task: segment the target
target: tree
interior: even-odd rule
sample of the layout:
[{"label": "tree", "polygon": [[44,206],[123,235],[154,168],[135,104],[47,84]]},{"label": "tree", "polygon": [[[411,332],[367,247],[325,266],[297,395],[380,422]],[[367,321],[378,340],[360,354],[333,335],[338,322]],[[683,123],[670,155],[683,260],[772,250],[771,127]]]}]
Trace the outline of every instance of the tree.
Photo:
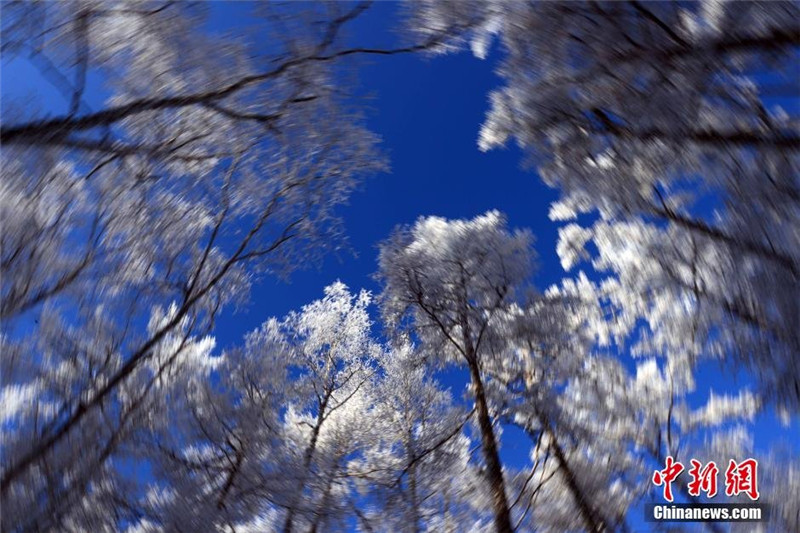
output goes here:
[{"label": "tree", "polygon": [[597,375],[597,368],[613,367],[614,358],[599,350],[609,348],[612,333],[606,321],[598,287],[582,274],[575,280],[568,279],[540,294],[532,291],[509,318],[506,330],[509,346],[493,373],[493,382],[499,385],[491,389],[495,404],[502,405],[503,419],[528,434],[533,444],[530,469],[518,476],[515,506],[520,505],[516,527],[526,523],[530,529],[556,531],[579,529],[596,532],[618,529],[623,526],[628,506],[635,500],[626,474],[638,466],[615,431],[625,414],[614,410],[606,420],[581,406],[589,385],[599,379],[613,382],[610,375]]},{"label": "tree", "polygon": [[485,371],[503,352],[506,342],[502,319],[514,302],[515,292],[528,277],[532,266],[531,235],[525,231],[508,232],[504,217],[497,212],[490,212],[471,220],[448,221],[437,217],[421,218],[411,227],[398,229],[392,237],[382,245],[379,258],[380,278],[384,285],[381,303],[383,313],[390,328],[401,325],[406,318],[413,318],[413,330],[419,338],[426,353],[444,362],[463,364],[468,367],[497,532],[512,531],[511,518],[494,425],[495,421],[487,400]]},{"label": "tree", "polygon": [[299,315],[290,315],[288,321],[297,351],[292,364],[301,370],[296,385],[303,393],[291,406],[287,419],[286,439],[292,450],[287,458],[292,464],[297,486],[288,488],[289,500],[283,531],[292,532],[297,515],[306,514],[311,531],[316,531],[321,523],[335,516],[340,507],[349,508],[337,500],[341,497],[341,484],[345,482],[346,459],[360,448],[362,440],[367,435],[364,420],[368,415],[371,403],[369,387],[382,357],[382,348],[372,340],[370,333],[371,324],[366,309],[371,297],[364,291],[352,297],[341,282],[327,287],[324,299],[306,306]]},{"label": "tree", "polygon": [[375,390],[375,415],[373,419],[372,439],[359,460],[353,462],[351,469],[360,492],[376,500],[359,517],[366,529],[418,533],[425,531],[462,531],[482,528],[486,509],[482,481],[471,459],[472,440],[465,435],[464,427],[474,414],[453,403],[452,397],[430,375],[430,370],[421,359],[419,352],[407,340],[400,342],[386,357],[380,381]]},{"label": "tree", "polygon": [[[610,428],[602,422],[594,426],[580,407],[570,402],[569,389],[582,386],[591,369],[602,366],[605,360],[592,352],[597,344],[608,345],[611,333],[600,306],[600,290],[583,275],[539,294],[525,287],[533,268],[532,235],[526,231],[508,231],[504,216],[494,210],[471,220],[445,220],[437,217],[421,218],[411,227],[401,227],[381,246],[379,279],[385,284],[380,304],[389,330],[408,328],[420,339],[422,353],[429,364],[460,363],[469,369],[470,384],[497,532],[521,527],[604,531],[624,521],[625,511],[635,497],[618,482],[618,472],[634,468],[635,461],[620,451],[620,442],[606,435]],[[501,423],[517,425],[533,439],[530,471],[519,474],[510,471],[505,479],[498,452],[500,444],[496,426]]]},{"label": "tree", "polygon": [[262,527],[289,531],[324,530],[335,527],[351,510],[349,462],[373,439],[372,418],[376,373],[381,367],[384,351],[371,337],[367,308],[371,297],[365,290],[353,296],[341,282],[326,287],[324,297],[281,319],[268,319],[260,328],[247,335],[244,345],[222,356],[217,371],[226,378],[215,384],[207,379],[196,394],[187,393],[176,400],[167,419],[151,434],[158,481],[148,491],[169,495],[143,511],[145,519],[165,530],[194,530],[213,526],[234,530],[259,520]]},{"label": "tree", "polygon": [[[592,255],[584,247],[590,241],[599,249],[593,266],[618,277],[611,294],[625,311],[646,320],[652,330],[653,347],[685,362],[700,355],[733,359],[759,377],[761,395],[778,407],[796,411],[800,403],[800,369],[797,365],[800,288],[798,156],[797,110],[795,105],[783,106],[800,91],[793,68],[800,39],[798,4],[786,2],[691,3],[671,2],[631,2],[526,3],[480,2],[422,2],[413,4],[410,25],[417,34],[432,35],[438,28],[471,20],[471,27],[437,48],[448,52],[469,43],[477,56],[485,58],[495,37],[503,57],[498,70],[504,85],[491,93],[491,107],[480,133],[479,147],[486,150],[515,139],[547,184],[558,187],[563,196],[550,210],[553,220],[571,220],[584,213],[599,213],[598,222],[564,227],[560,247],[565,268]],[[676,332],[693,331],[691,342]]]},{"label": "tree", "polygon": [[270,503],[280,495],[282,479],[277,469],[282,453],[281,413],[284,405],[293,398],[293,390],[289,384],[290,348],[280,320],[268,319],[260,328],[247,334],[242,344],[214,357],[213,372],[196,381],[191,388],[180,389],[165,399],[167,403],[163,408],[150,411],[152,423],[140,432],[137,447],[138,455],[150,465],[151,476],[143,490],[132,493],[122,502],[111,507],[131,510],[129,521],[145,531],[192,531],[214,527],[225,532],[261,522],[261,527],[277,527],[278,509]]},{"label": "tree", "polygon": [[246,336],[244,345],[199,365],[229,379],[215,381],[196,371],[194,387],[170,397],[170,407],[153,411],[158,417],[142,440],[155,476],[145,493],[126,502],[137,527],[155,531],[187,531],[214,526],[225,531],[246,529],[337,530],[352,516],[365,530],[458,531],[482,524],[487,510],[481,480],[471,460],[471,442],[462,430],[472,415],[457,407],[420,364],[413,348],[407,344],[389,351],[373,340],[367,311],[371,296],[364,291],[354,295],[339,281],[326,288],[324,297],[281,319],[272,318]]}]

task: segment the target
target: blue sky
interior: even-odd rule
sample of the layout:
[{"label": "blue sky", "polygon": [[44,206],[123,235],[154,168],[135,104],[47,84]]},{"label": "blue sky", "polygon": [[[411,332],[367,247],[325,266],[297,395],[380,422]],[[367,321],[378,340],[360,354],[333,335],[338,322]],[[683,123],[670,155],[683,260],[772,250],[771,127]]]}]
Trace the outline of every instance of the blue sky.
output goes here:
[{"label": "blue sky", "polygon": [[[253,303],[244,315],[220,324],[224,330],[255,327],[267,315],[283,313],[322,295],[322,287],[339,278],[352,288],[380,289],[371,278],[376,269],[377,244],[388,236],[395,225],[414,222],[419,216],[436,215],[452,218],[472,217],[491,209],[498,209],[506,213],[512,226],[531,228],[537,236],[541,267],[536,280],[540,286],[554,282],[563,274],[555,252],[557,229],[547,218],[548,207],[557,194],[542,184],[533,173],[524,171],[520,167],[521,155],[516,148],[480,153],[476,142],[480,125],[488,107],[487,94],[499,81],[493,72],[491,61],[480,61],[469,54],[443,56],[400,55],[359,59],[358,99],[368,107],[368,126],[383,138],[382,147],[390,158],[391,172],[370,177],[351,198],[350,204],[339,209],[355,256],[344,253],[340,258],[330,257],[320,270],[295,273],[289,285],[270,279],[253,293]],[[397,4],[380,1],[349,27],[352,41],[390,48],[397,45],[392,32],[396,25]],[[231,14],[228,7],[217,4],[216,10],[228,12],[215,23],[225,26],[235,22],[235,10]]]},{"label": "blue sky", "polygon": [[[380,289],[372,277],[377,267],[377,243],[386,238],[397,224],[409,224],[420,216],[437,215],[452,218],[469,218],[494,208],[506,213],[511,227],[528,227],[536,234],[539,269],[533,280],[541,290],[565,276],[555,252],[558,226],[547,218],[550,203],[557,197],[557,192],[544,186],[532,170],[523,170],[521,152],[514,146],[482,154],[477,147],[478,132],[488,107],[487,93],[500,82],[492,70],[499,51],[495,49],[486,61],[465,53],[442,56],[402,55],[358,59],[358,85],[355,98],[368,106],[368,125],[383,138],[383,147],[391,161],[391,172],[370,177],[340,210],[353,253],[329,256],[319,269],[295,272],[288,283],[269,277],[254,287],[249,307],[235,314],[227,311],[219,318],[215,332],[219,347],[225,348],[241,342],[242,336],[271,316],[280,316],[322,296],[324,287],[339,278],[354,290],[365,288],[378,293]],[[34,92],[43,109],[56,113],[64,110],[64,99],[29,65],[20,60],[11,65],[3,63],[2,93],[4,97]],[[379,2],[349,26],[350,38],[366,45],[389,47],[396,45],[397,3]],[[776,440],[800,441],[797,422],[788,430],[779,426],[771,413],[761,417],[755,426],[757,447],[763,450]],[[246,4],[216,4],[211,4],[209,31],[220,32],[246,23]],[[529,450],[528,438],[509,428],[503,438],[503,456],[510,465],[524,464]],[[724,388],[731,380],[720,378],[716,365],[707,365],[698,379],[700,387]],[[460,399],[467,376],[462,372],[444,372],[442,380]],[[89,104],[99,109],[105,96],[97,84],[86,93]]]}]

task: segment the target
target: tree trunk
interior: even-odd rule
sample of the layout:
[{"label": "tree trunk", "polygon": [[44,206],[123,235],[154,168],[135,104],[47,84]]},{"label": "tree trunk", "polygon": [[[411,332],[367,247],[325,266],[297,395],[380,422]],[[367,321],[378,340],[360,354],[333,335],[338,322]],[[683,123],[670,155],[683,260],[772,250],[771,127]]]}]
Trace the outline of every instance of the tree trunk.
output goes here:
[{"label": "tree trunk", "polygon": [[497,533],[509,533],[513,531],[508,503],[505,491],[501,464],[491,418],[489,413],[482,381],[476,359],[473,357],[468,361],[475,394],[475,405],[481,434],[482,448],[486,465],[495,517],[495,526]]},{"label": "tree trunk", "polygon": [[[595,533],[600,533],[607,530],[605,522],[594,509],[580,487],[563,451],[549,417],[540,409],[534,405],[534,410],[543,430],[551,439],[550,448],[553,452],[557,460],[565,482],[577,505],[588,531]],[[532,389],[534,381],[529,372],[525,377],[526,388]],[[525,427],[526,431],[533,437],[531,427]]]},{"label": "tree trunk", "polygon": [[309,533],[318,533],[319,525],[325,512],[329,504],[330,495],[333,483],[333,476],[332,474],[327,478],[326,487],[321,502],[320,506],[309,531]]},{"label": "tree trunk", "polygon": [[579,485],[574,473],[568,463],[564,453],[554,433],[548,426],[547,432],[551,438],[551,443],[550,447],[559,462],[559,466],[564,479],[577,504],[588,531],[595,533],[601,533],[606,530],[603,520],[597,514],[590,504]]},{"label": "tree trunk", "polygon": [[304,467],[300,485],[289,506],[283,529],[283,533],[291,533],[293,529],[293,522],[297,505],[302,497],[316,445],[324,418],[327,406],[330,396],[330,392],[327,392],[322,402],[319,406],[316,423],[312,431],[310,442],[304,454]]},{"label": "tree trunk", "polygon": [[416,471],[416,467],[413,463],[409,469],[408,475],[409,479],[409,487],[411,504],[412,520],[413,520],[412,533],[420,533],[419,522],[420,524],[420,517],[418,497],[417,492]]}]

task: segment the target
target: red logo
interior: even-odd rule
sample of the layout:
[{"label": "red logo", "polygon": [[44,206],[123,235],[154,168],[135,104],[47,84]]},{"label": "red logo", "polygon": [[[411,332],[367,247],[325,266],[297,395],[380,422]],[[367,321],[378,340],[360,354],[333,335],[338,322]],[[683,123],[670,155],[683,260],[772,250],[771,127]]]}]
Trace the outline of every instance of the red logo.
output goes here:
[{"label": "red logo", "polygon": [[701,492],[706,493],[707,497],[711,498],[715,496],[717,492],[717,478],[719,471],[714,461],[709,462],[704,468],[701,463],[695,459],[691,459],[692,468],[688,471],[692,479],[688,485],[688,493],[693,496],[699,496]]},{"label": "red logo", "polygon": [[673,502],[672,489],[671,484],[684,469],[683,465],[679,462],[675,462],[671,456],[666,457],[666,468],[662,470],[653,472],[653,483],[657,486],[663,485],[664,487],[663,491],[664,499],[669,502]]},{"label": "red logo", "polygon": [[749,458],[737,464],[734,460],[731,460],[725,474],[726,482],[726,495],[733,496],[744,493],[752,500],[756,500],[760,497],[757,487],[757,460]]},{"label": "red logo", "polygon": [[[730,461],[725,473],[725,495],[730,496],[735,496],[744,493],[752,500],[758,500],[760,495],[758,491],[757,469],[758,465],[757,460],[749,458],[737,463],[734,459]],[[701,462],[695,459],[690,459],[691,467],[688,472],[691,479],[687,486],[688,494],[696,497],[703,493],[709,498],[713,498],[717,493],[717,479],[720,471],[715,462],[711,461],[704,466]],[[663,496],[666,501],[673,502],[672,484],[684,470],[684,465],[669,456],[665,459],[665,469],[653,471],[652,482],[657,486],[663,486]]]}]

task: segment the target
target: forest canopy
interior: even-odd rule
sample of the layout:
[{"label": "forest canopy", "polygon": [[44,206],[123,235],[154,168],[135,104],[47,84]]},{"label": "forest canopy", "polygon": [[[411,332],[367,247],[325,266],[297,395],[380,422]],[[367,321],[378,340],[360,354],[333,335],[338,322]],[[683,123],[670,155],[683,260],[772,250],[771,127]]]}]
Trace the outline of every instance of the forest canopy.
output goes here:
[{"label": "forest canopy", "polygon": [[[771,509],[763,531],[800,531],[800,75],[800,8],[796,2],[543,2],[469,1],[242,3],[23,0],[2,4],[2,124],[0,128],[0,404],[2,465],[0,531],[150,532],[494,531],[634,531],[644,527],[643,505],[663,498],[653,473],[680,459],[688,470],[671,488],[680,502],[751,502],[746,493],[699,496],[685,481],[691,460],[720,465],[721,488],[729,461],[758,460],[759,501]],[[461,174],[474,158],[492,162],[500,150],[526,169],[523,180],[552,189],[552,199],[499,185],[500,167],[478,178]],[[469,148],[451,149],[447,138],[462,126],[442,123],[443,108],[460,109],[468,97],[485,103]],[[535,244],[534,231],[494,205],[474,209],[499,196],[512,198],[529,213],[547,213],[554,251]],[[423,95],[406,90],[396,110],[369,91],[407,84],[457,86],[451,97],[426,109]],[[378,115],[402,122],[404,139],[434,134],[437,144],[426,153],[407,153],[405,144],[383,141]],[[374,178],[417,187],[403,197],[370,196],[369,216],[357,211]],[[410,160],[451,169],[440,185],[402,174]],[[294,288],[293,300],[275,303],[309,266],[326,281]],[[348,240],[353,227],[393,227],[367,244]],[[724,530],[725,523],[670,524],[671,530]],[[353,263],[368,260],[368,274],[329,266]],[[557,269],[556,281],[542,284],[536,271]],[[458,68],[461,80],[434,74],[439,69]],[[752,531],[753,523],[732,523],[730,531]],[[400,217],[395,203],[412,206],[413,215]],[[429,79],[410,78],[422,63]]]}]

